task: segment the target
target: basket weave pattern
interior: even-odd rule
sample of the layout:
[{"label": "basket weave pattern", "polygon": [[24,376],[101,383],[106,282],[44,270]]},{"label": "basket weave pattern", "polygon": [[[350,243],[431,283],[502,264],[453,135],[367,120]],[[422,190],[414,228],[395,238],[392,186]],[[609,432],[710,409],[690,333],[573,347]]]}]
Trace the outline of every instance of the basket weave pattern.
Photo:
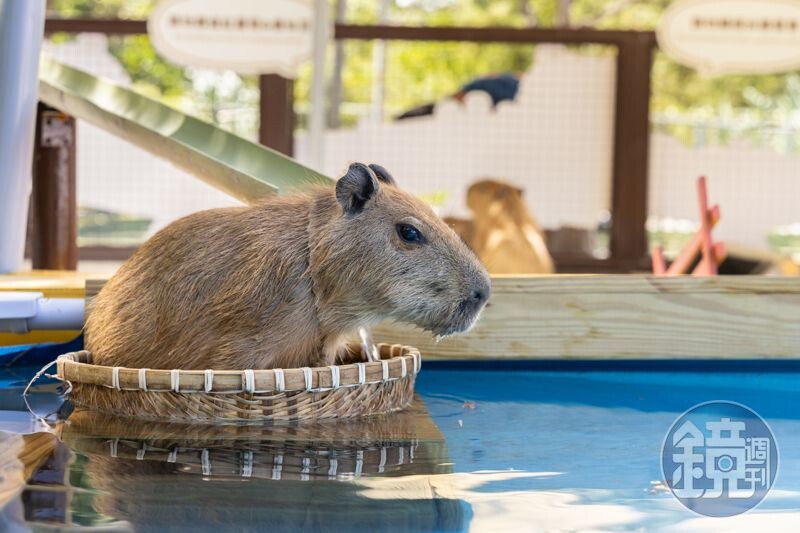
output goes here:
[{"label": "basket weave pattern", "polygon": [[194,422],[258,422],[357,417],[396,411],[409,405],[413,397],[414,382],[421,365],[421,356],[416,348],[400,345],[378,344],[381,361],[310,368],[229,371],[136,369],[93,365],[90,352],[82,351],[61,355],[57,361],[57,377],[71,384],[70,401],[77,406],[108,414],[152,420]]}]

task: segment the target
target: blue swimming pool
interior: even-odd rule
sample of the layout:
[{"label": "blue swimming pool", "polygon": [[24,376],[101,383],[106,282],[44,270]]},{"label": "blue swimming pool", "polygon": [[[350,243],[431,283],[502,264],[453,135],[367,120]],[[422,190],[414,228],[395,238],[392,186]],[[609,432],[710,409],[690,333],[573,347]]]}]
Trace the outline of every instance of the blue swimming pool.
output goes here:
[{"label": "blue swimming pool", "polygon": [[[418,398],[411,412],[365,423],[341,422],[325,429],[275,428],[243,429],[224,433],[156,428],[116,421],[58,427],[59,440],[42,442],[53,448],[51,456],[39,464],[30,485],[4,504],[3,524],[51,522],[141,531],[286,531],[309,530],[350,531],[470,531],[609,530],[792,530],[800,515],[800,365],[795,362],[757,361],[723,362],[427,362],[417,381]],[[761,505],[742,516],[720,519],[703,517],[686,510],[664,486],[660,463],[661,443],[674,420],[690,406],[713,399],[739,402],[758,412],[770,426],[781,451],[777,481]],[[18,398],[26,371],[2,375],[0,424],[7,450],[21,450],[19,434],[35,429]],[[34,399],[37,412],[58,407],[53,393],[38,393]]]}]

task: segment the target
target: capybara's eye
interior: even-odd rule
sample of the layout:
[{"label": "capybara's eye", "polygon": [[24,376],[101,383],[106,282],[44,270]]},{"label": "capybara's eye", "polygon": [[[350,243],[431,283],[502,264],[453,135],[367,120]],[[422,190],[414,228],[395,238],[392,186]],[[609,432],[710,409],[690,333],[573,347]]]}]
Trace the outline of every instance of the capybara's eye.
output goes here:
[{"label": "capybara's eye", "polygon": [[424,240],[423,236],[419,230],[413,226],[408,224],[397,224],[396,227],[399,236],[405,241],[409,243],[421,244]]}]

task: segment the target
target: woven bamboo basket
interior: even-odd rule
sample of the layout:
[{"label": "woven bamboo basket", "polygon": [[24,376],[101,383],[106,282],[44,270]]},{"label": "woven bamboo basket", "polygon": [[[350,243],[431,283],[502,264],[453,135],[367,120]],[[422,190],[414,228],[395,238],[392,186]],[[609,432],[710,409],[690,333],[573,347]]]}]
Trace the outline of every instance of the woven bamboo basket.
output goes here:
[{"label": "woven bamboo basket", "polygon": [[[142,369],[93,365],[90,351],[82,351],[65,354],[57,358],[57,377],[71,385],[69,397],[72,405],[107,414],[151,420],[208,423],[272,422],[357,417],[386,413],[402,409],[411,404],[416,376],[421,366],[420,352],[411,346],[377,344],[380,361],[368,362],[347,361],[343,364],[323,367],[262,370],[176,370]],[[355,359],[361,348],[352,347],[350,351]]]}]

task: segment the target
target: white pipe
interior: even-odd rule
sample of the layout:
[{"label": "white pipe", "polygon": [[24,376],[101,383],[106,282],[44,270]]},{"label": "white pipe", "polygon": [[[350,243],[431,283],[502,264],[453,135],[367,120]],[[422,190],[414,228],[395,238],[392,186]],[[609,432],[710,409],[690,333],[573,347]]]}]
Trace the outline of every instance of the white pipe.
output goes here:
[{"label": "white pipe", "polygon": [[37,314],[28,320],[29,329],[34,330],[78,330],[83,329],[85,300],[81,298],[40,298],[37,303]]},{"label": "white pipe", "polygon": [[325,64],[329,30],[328,5],[327,0],[315,0],[315,5],[313,28],[312,73],[312,79],[310,93],[310,99],[311,107],[309,117],[309,125],[308,136],[309,144],[310,166],[319,171],[323,170],[324,160],[325,104]]},{"label": "white pipe", "polygon": [[0,331],[4,331],[16,333],[26,333],[32,330],[79,330],[83,328],[85,308],[84,298],[44,298],[41,292],[11,292],[0,292]]},{"label": "white pipe", "polygon": [[35,126],[39,56],[44,26],[45,0],[0,0],[0,273],[19,270],[23,260],[31,184],[32,156]]}]

